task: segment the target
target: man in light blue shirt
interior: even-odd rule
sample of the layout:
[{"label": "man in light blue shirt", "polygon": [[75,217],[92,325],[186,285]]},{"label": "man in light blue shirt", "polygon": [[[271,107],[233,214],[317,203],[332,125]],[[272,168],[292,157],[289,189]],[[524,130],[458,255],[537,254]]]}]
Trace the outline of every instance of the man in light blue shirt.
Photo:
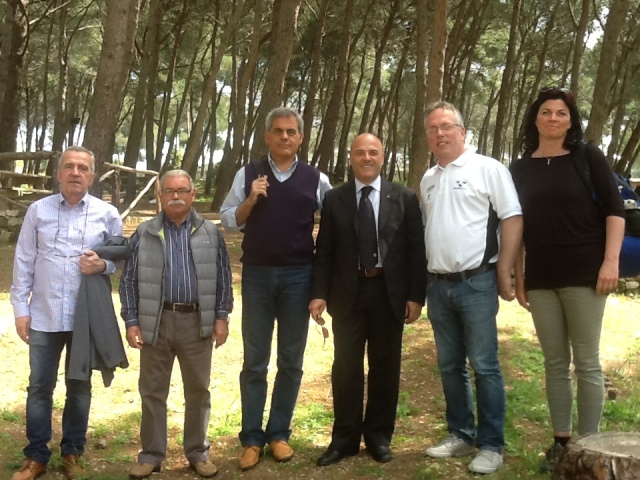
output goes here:
[{"label": "man in light blue shirt", "polygon": [[[13,306],[17,333],[29,347],[30,374],[26,410],[26,425],[28,444],[24,449],[25,462],[11,480],[31,480],[44,473],[51,454],[48,443],[51,439],[52,400],[61,353],[64,347],[68,357],[72,340],[75,306],[81,275],[108,274],[115,272],[116,267],[113,262],[101,259],[92,249],[111,235],[122,235],[122,223],[117,208],[87,193],[95,177],[95,159],[93,153],[83,147],[69,147],[60,158],[57,174],[61,192],[36,201],[27,211],[16,247],[10,300]],[[91,396],[91,382],[66,379],[66,398],[62,421],[61,453],[67,478],[75,478],[84,472],[78,458],[84,453]]]}]

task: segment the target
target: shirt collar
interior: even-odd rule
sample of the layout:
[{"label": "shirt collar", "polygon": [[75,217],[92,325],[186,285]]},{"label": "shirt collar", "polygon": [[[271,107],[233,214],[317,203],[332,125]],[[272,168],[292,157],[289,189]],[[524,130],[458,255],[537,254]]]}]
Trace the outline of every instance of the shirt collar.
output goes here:
[{"label": "shirt collar", "polygon": [[[457,158],[453,161],[446,165],[451,165],[462,166],[468,162],[470,158],[470,153],[474,153],[468,149],[464,149],[466,150]],[[436,165],[438,169],[443,170],[447,166],[443,167],[438,162]]]},{"label": "shirt collar", "polygon": [[381,179],[380,174],[374,181],[369,184],[366,184],[360,181],[356,178],[353,180],[355,180],[356,192],[360,192],[364,186],[370,186],[372,187],[379,192],[381,188]]},{"label": "shirt collar", "polygon": [[[88,203],[90,195],[88,191],[75,206],[84,206]],[[71,207],[71,206],[66,200],[62,194],[63,193],[58,193],[58,204],[61,206],[67,206]]]},{"label": "shirt collar", "polygon": [[277,167],[269,152],[268,157],[268,161],[272,170],[278,172],[283,173],[292,172],[296,167],[298,162],[298,158],[297,154],[296,154],[293,162],[290,167],[286,170],[282,171]]}]

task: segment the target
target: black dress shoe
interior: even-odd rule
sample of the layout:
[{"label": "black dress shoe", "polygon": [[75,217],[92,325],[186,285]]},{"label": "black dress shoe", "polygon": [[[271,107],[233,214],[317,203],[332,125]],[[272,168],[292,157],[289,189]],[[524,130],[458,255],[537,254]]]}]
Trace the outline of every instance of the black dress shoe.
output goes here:
[{"label": "black dress shoe", "polygon": [[327,466],[338,463],[344,458],[348,456],[352,456],[358,453],[343,452],[336,450],[332,449],[328,449],[322,456],[320,456],[316,462],[316,465],[321,467],[323,466]]},{"label": "black dress shoe", "polygon": [[388,446],[368,446],[367,449],[371,456],[374,460],[380,463],[387,463],[391,461],[393,457],[391,450]]}]

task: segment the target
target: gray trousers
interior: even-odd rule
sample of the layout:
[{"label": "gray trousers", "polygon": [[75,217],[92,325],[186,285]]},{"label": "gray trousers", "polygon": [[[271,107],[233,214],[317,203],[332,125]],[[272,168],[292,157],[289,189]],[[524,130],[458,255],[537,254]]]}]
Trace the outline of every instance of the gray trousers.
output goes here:
[{"label": "gray trousers", "polygon": [[574,370],[577,378],[578,432],[581,435],[598,431],[604,403],[604,388],[603,375],[599,357],[600,341],[604,311],[607,295],[596,295],[594,288],[584,287],[568,287],[552,290],[532,290],[528,292],[528,298],[535,328],[545,359],[546,387],[547,398],[554,432],[572,432],[573,387],[570,366],[573,357]]},{"label": "gray trousers", "polygon": [[167,446],[167,402],[174,359],[177,357],[181,370],[185,401],[183,446],[186,458],[192,464],[208,460],[209,443],[207,433],[211,405],[209,388],[212,356],[212,343],[210,338],[200,338],[199,314],[162,311],[158,340],[156,345],[145,344],[141,350],[139,388],[142,404],[141,437],[142,449],[138,457],[138,462],[160,465],[166,456]]}]

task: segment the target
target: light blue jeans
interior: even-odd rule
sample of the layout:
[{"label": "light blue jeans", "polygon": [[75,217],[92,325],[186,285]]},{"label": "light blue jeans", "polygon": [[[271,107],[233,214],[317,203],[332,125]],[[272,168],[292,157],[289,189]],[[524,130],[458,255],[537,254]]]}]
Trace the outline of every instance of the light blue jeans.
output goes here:
[{"label": "light blue jeans", "polygon": [[[496,316],[498,311],[498,295],[495,271],[489,271],[459,282],[451,282],[436,279],[435,275],[429,275],[429,285],[427,291],[427,312],[433,328],[438,354],[438,365],[440,369],[446,403],[446,416],[449,432],[480,448],[501,453],[504,446],[505,392],[498,356]],[[472,387],[467,361],[467,357],[474,372],[477,400],[478,421],[476,429]]]},{"label": "light blue jeans", "polygon": [[572,432],[573,385],[570,369],[572,355],[577,378],[578,432],[581,435],[598,431],[604,403],[604,384],[599,352],[603,316],[607,295],[596,295],[594,288],[588,287],[568,287],[552,290],[528,290],[528,298],[535,328],[545,358],[546,392],[554,432]]}]

